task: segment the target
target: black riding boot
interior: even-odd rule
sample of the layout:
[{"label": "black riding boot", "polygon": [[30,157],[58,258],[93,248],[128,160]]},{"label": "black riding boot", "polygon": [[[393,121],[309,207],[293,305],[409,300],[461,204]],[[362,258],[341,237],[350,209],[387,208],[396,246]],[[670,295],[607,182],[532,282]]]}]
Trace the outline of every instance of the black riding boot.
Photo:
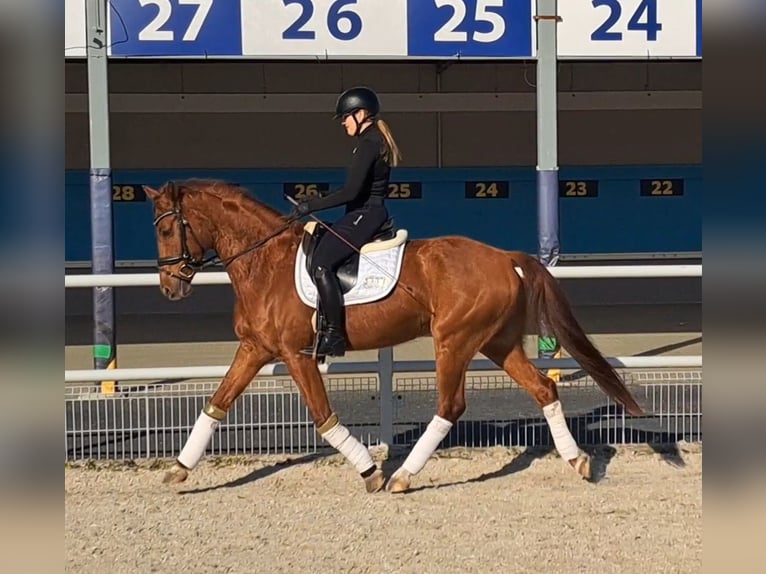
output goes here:
[{"label": "black riding boot", "polygon": [[315,344],[315,348],[303,349],[301,353],[319,356],[332,356],[339,357],[345,355],[344,305],[342,292],[336,276],[333,272],[322,267],[317,267],[315,274],[315,281],[325,322],[325,329],[317,331],[317,340]]}]

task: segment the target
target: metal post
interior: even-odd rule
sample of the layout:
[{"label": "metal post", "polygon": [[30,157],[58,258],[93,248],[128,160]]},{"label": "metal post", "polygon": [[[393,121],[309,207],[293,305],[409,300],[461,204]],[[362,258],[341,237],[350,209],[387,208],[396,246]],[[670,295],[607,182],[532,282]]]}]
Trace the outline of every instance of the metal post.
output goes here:
[{"label": "metal post", "polygon": [[[114,272],[114,259],[112,213],[112,183],[110,161],[109,113],[107,59],[107,0],[86,0],[86,11],[88,84],[90,155],[90,186],[92,253],[92,273],[97,274]],[[99,369],[116,369],[115,319],[113,287],[96,287],[93,292],[94,298],[94,368]],[[101,392],[110,393],[115,391],[115,381],[101,381]]]},{"label": "metal post", "polygon": [[393,375],[394,369],[393,350],[390,346],[379,350],[378,355],[378,367],[380,402],[380,442],[388,446],[389,450],[393,447]]},{"label": "metal post", "polygon": [[[537,27],[537,124],[538,154],[537,177],[538,207],[538,255],[541,262],[547,266],[555,266],[558,261],[560,247],[559,240],[558,179],[557,150],[557,26],[559,19],[557,12],[557,0],[537,0]],[[538,358],[550,358],[560,355],[560,346],[546,324],[542,321],[539,326],[540,332],[538,339]],[[560,376],[559,370],[551,370],[548,374],[557,381]]]}]

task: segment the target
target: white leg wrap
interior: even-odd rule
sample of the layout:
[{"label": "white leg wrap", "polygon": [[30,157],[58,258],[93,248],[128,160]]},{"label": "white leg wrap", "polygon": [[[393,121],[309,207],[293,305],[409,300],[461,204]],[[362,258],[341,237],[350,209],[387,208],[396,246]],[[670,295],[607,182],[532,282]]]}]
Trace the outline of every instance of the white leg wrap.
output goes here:
[{"label": "white leg wrap", "polygon": [[452,428],[453,424],[447,420],[435,415],[427,427],[425,432],[418,440],[402,466],[402,468],[412,475],[414,475],[421,471],[429,458]]},{"label": "white leg wrap", "polygon": [[360,473],[364,472],[374,465],[372,458],[369,451],[364,445],[351,435],[349,430],[343,424],[339,423],[322,435],[322,438],[342,454],[356,469]]},{"label": "white leg wrap", "polygon": [[553,403],[542,408],[545,417],[548,423],[555,446],[561,457],[567,461],[575,459],[579,456],[579,449],[567,425],[563,412],[561,402],[558,400]]},{"label": "white leg wrap", "polygon": [[202,456],[212,436],[219,425],[220,421],[209,416],[203,410],[200,414],[178,458],[179,462],[189,469],[195,468]]}]

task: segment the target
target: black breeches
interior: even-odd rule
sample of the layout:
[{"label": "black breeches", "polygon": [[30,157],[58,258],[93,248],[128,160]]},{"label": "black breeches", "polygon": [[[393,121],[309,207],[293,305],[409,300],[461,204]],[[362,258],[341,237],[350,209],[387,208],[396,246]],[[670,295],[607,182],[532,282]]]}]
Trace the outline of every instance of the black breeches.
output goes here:
[{"label": "black breeches", "polygon": [[322,267],[334,271],[350,256],[354,253],[354,249],[345,242],[335,236],[334,232],[340,235],[358,250],[372,238],[389,217],[386,208],[382,206],[367,206],[354,210],[346,214],[331,226],[332,231],[326,231],[312,257],[312,267],[310,271],[314,276],[318,267]]}]

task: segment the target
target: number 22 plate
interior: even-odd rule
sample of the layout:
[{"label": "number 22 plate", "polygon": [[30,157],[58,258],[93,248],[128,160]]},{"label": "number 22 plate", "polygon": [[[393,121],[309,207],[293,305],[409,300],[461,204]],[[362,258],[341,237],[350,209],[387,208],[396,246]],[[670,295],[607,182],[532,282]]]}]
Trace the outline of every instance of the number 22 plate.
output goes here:
[{"label": "number 22 plate", "polygon": [[243,38],[243,53],[285,56],[326,55],[363,54],[371,56],[407,56],[406,0],[242,0]]}]

